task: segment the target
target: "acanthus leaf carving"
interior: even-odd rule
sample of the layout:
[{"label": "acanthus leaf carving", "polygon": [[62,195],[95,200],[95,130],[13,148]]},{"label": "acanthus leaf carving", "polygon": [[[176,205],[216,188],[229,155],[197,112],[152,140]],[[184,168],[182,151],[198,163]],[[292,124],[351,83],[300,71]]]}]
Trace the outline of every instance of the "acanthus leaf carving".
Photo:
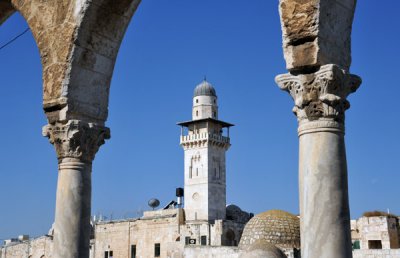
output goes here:
[{"label": "acanthus leaf carving", "polygon": [[106,139],[110,139],[110,132],[109,128],[78,120],[70,120],[66,123],[58,122],[43,127],[43,136],[48,137],[51,144],[53,144],[56,150],[59,161],[64,158],[77,158],[84,162],[92,162],[100,146],[104,144]]},{"label": "acanthus leaf carving", "polygon": [[357,90],[361,83],[361,78],[355,75],[350,74],[336,65],[323,65],[319,70],[314,73],[297,75],[287,74],[280,75],[276,77],[276,81],[280,88],[290,94],[295,103],[293,110],[298,119],[299,123],[321,120],[328,121],[334,121],[340,124],[344,124],[345,111],[350,107],[347,96]]}]

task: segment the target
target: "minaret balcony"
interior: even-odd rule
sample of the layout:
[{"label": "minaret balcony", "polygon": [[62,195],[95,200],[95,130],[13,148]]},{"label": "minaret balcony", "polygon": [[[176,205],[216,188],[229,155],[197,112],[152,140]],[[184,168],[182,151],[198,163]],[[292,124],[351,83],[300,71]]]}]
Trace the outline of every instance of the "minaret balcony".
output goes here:
[{"label": "minaret balcony", "polygon": [[207,133],[200,133],[196,134],[182,135],[180,138],[180,144],[183,145],[189,144],[206,143],[208,142],[226,145],[224,144],[230,145],[230,138],[219,134]]}]

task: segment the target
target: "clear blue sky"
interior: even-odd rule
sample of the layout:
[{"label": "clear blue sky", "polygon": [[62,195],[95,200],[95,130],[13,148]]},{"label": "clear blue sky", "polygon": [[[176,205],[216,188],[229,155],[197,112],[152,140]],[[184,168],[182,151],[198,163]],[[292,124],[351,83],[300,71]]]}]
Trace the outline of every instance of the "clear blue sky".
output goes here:
[{"label": "clear blue sky", "polygon": [[[281,46],[281,34],[276,0],[228,1],[169,1],[147,0],[142,3],[134,17],[121,47],[111,85],[110,108],[107,126],[111,128],[112,138],[101,147],[93,166],[93,212],[115,217],[134,216],[137,210],[147,209],[147,201],[153,197],[160,198],[162,205],[175,198],[175,187],[183,186],[183,151],[179,145],[180,130],[175,122],[190,119],[193,89],[206,75],[218,92],[220,108],[220,119],[237,124],[231,131],[232,146],[227,155],[227,203],[234,203],[246,210],[256,213],[271,209],[282,209],[298,214],[298,153],[297,122],[291,111],[293,102],[288,94],[279,90],[274,81],[275,75],[286,72]],[[398,74],[400,70],[399,53],[400,39],[398,13],[400,2],[396,0],[378,1],[359,1],[353,29],[353,61],[351,72],[363,77],[363,83],[358,92],[350,96],[351,108],[346,114],[346,135],[351,213],[353,219],[368,210],[389,210],[400,215],[399,194],[400,116],[397,112],[400,93]],[[39,235],[47,232],[53,222],[57,173],[57,162],[54,149],[41,134],[41,129],[47,122],[42,109],[42,89],[40,57],[30,31],[13,44],[0,51],[1,100],[0,105],[1,126],[0,171],[0,240],[22,234]],[[27,25],[20,15],[16,14],[0,27],[0,45],[25,29]]]}]

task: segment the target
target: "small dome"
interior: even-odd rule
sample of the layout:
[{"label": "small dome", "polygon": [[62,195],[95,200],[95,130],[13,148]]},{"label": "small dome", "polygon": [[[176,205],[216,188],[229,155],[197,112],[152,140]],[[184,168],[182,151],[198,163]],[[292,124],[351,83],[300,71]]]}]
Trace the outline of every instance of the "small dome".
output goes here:
[{"label": "small dome", "polygon": [[243,232],[239,245],[240,249],[246,249],[251,246],[256,242],[260,240],[264,240],[282,249],[291,248],[300,249],[300,222],[299,218],[287,212],[278,210],[272,210],[257,215],[250,220],[246,225]]},{"label": "small dome", "polygon": [[214,88],[210,83],[205,80],[198,85],[197,85],[194,91],[194,97],[199,96],[212,96],[217,97],[216,92]]},{"label": "small dome", "polygon": [[250,246],[246,249],[242,249],[240,252],[239,258],[287,258],[287,256],[278,248],[266,240],[257,240]]}]

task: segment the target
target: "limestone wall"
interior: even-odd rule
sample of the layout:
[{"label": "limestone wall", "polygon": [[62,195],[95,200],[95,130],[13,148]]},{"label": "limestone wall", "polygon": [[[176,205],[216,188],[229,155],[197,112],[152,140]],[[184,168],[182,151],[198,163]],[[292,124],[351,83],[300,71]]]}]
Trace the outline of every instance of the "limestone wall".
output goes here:
[{"label": "limestone wall", "polygon": [[360,218],[357,222],[357,228],[359,229],[361,241],[360,240],[361,249],[369,249],[368,241],[372,240],[377,240],[381,241],[382,249],[394,249],[400,247],[398,236],[398,231],[395,219],[384,216],[377,216],[375,217],[364,217]]},{"label": "limestone wall", "polygon": [[353,258],[400,258],[400,249],[390,249],[386,250],[354,250],[353,253]]},{"label": "limestone wall", "polygon": [[201,237],[205,236],[207,240],[206,245],[215,246],[234,246],[238,244],[244,228],[245,223],[239,223],[231,221],[216,220],[214,224],[211,224],[207,222],[188,223],[181,226],[181,240],[184,241],[186,237],[188,237],[195,240],[196,244],[193,246],[201,245]]},{"label": "limestone wall", "polygon": [[24,258],[28,257],[33,258],[52,258],[53,240],[49,237],[44,236],[38,238],[23,242],[10,244],[5,246],[0,249],[0,258]]},{"label": "limestone wall", "polygon": [[192,247],[188,246],[190,247],[185,247],[183,257],[188,258],[194,258],[192,257],[201,258],[238,258],[239,256],[239,249],[236,247],[218,247],[204,246]]},{"label": "limestone wall", "polygon": [[183,222],[183,209],[175,209],[173,210],[166,210],[150,212],[145,212],[144,217],[137,219],[97,223],[95,229],[95,241],[93,246],[94,258],[101,258],[105,257],[105,252],[113,251],[113,257],[131,257],[131,250],[132,246],[136,246],[136,258],[143,258],[154,257],[155,251],[155,244],[160,244],[160,257],[180,258],[183,251],[184,241],[180,237],[180,226]]}]

